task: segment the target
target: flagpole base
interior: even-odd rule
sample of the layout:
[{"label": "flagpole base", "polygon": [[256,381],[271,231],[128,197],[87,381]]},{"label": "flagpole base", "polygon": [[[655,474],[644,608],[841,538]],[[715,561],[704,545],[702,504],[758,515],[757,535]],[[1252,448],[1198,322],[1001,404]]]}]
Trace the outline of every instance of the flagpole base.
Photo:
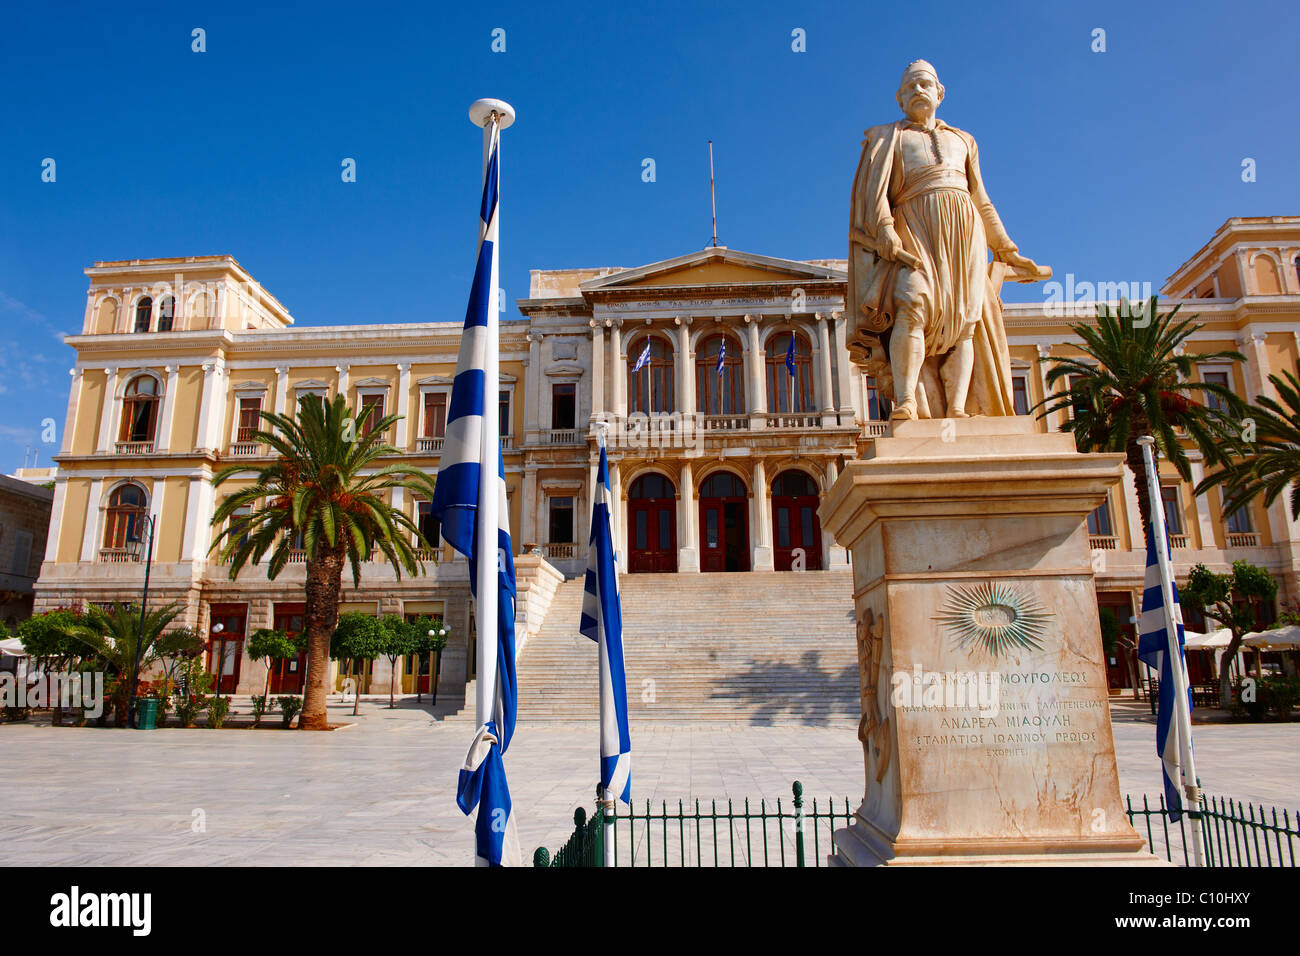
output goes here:
[{"label": "flagpole base", "polygon": [[1090,545],[1084,520],[1123,477],[1123,455],[1079,454],[1069,433],[1039,433],[1032,418],[980,418],[894,422],[892,437],[877,439],[870,459],[848,462],[820,508],[821,523],[852,556],[862,715],[857,734],[864,750],[865,797],[852,825],[836,833],[837,865],[1157,862],[1129,822],[1120,795]]}]

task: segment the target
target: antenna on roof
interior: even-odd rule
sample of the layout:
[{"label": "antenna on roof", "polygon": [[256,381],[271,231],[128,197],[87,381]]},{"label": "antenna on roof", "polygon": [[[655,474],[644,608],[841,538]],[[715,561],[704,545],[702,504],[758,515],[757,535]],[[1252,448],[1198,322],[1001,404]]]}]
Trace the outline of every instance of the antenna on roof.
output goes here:
[{"label": "antenna on roof", "polygon": [[712,238],[711,247],[718,247],[718,240],[716,224],[716,198],[714,176],[713,147],[712,140],[709,141],[710,190],[711,194],[712,220]]}]

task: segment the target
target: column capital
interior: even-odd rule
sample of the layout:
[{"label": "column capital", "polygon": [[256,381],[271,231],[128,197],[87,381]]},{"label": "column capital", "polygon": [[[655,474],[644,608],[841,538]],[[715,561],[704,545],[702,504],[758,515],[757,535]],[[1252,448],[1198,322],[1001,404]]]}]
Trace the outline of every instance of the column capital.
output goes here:
[{"label": "column capital", "polygon": [[288,374],[289,368],[288,366],[277,366],[273,369],[278,376],[284,376]]},{"label": "column capital", "polygon": [[396,362],[396,366],[399,372],[405,374],[411,369],[412,363],[408,361]]},{"label": "column capital", "polygon": [[1049,357],[1054,346],[1050,344],[1040,344],[1035,347],[1040,360],[1043,360]]},{"label": "column capital", "polygon": [[545,336],[541,331],[530,329],[525,336],[530,343],[541,343]]}]

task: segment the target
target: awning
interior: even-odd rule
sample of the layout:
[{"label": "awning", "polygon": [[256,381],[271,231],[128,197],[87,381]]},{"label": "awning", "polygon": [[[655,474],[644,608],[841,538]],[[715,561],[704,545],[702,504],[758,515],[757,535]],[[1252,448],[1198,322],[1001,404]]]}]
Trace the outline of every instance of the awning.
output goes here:
[{"label": "awning", "polygon": [[1186,649],[1215,649],[1226,648],[1231,640],[1231,631],[1225,627],[1206,634],[1204,634],[1188,630],[1184,632]]},{"label": "awning", "polygon": [[1242,645],[1263,650],[1274,649],[1284,649],[1300,647],[1300,626],[1291,625],[1261,632],[1252,632],[1245,635]]},{"label": "awning", "polygon": [[21,640],[17,638],[10,638],[8,639],[0,640],[0,654],[18,657],[23,657],[28,656],[23,647]]}]

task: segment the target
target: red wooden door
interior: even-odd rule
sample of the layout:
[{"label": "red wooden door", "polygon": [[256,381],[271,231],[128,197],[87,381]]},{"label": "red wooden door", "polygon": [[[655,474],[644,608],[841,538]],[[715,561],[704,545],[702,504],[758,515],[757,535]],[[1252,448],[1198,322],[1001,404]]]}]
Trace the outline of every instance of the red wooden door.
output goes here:
[{"label": "red wooden door", "polygon": [[629,519],[629,569],[633,572],[676,572],[677,556],[675,529],[676,517],[676,499],[638,499],[628,501]]},{"label": "red wooden door", "polygon": [[207,671],[217,676],[214,681],[216,694],[233,694],[238,684],[241,670],[247,613],[247,604],[218,604],[211,607]]},{"label": "red wooden door", "polygon": [[699,508],[701,571],[747,571],[750,567],[748,528],[748,497],[744,483],[736,476],[724,471],[712,475],[702,484]]},{"label": "red wooden door", "polygon": [[774,481],[772,502],[775,569],[779,571],[793,570],[797,553],[802,552],[802,569],[818,571],[821,567],[821,529],[817,512],[819,501],[816,486],[810,477],[801,472],[784,472]]},{"label": "red wooden door", "polygon": [[[305,648],[294,658],[273,662],[270,678],[270,694],[299,694],[303,692],[307,656]],[[274,612],[274,628],[283,632],[293,641],[303,632],[305,616],[305,604],[276,604]]]}]

